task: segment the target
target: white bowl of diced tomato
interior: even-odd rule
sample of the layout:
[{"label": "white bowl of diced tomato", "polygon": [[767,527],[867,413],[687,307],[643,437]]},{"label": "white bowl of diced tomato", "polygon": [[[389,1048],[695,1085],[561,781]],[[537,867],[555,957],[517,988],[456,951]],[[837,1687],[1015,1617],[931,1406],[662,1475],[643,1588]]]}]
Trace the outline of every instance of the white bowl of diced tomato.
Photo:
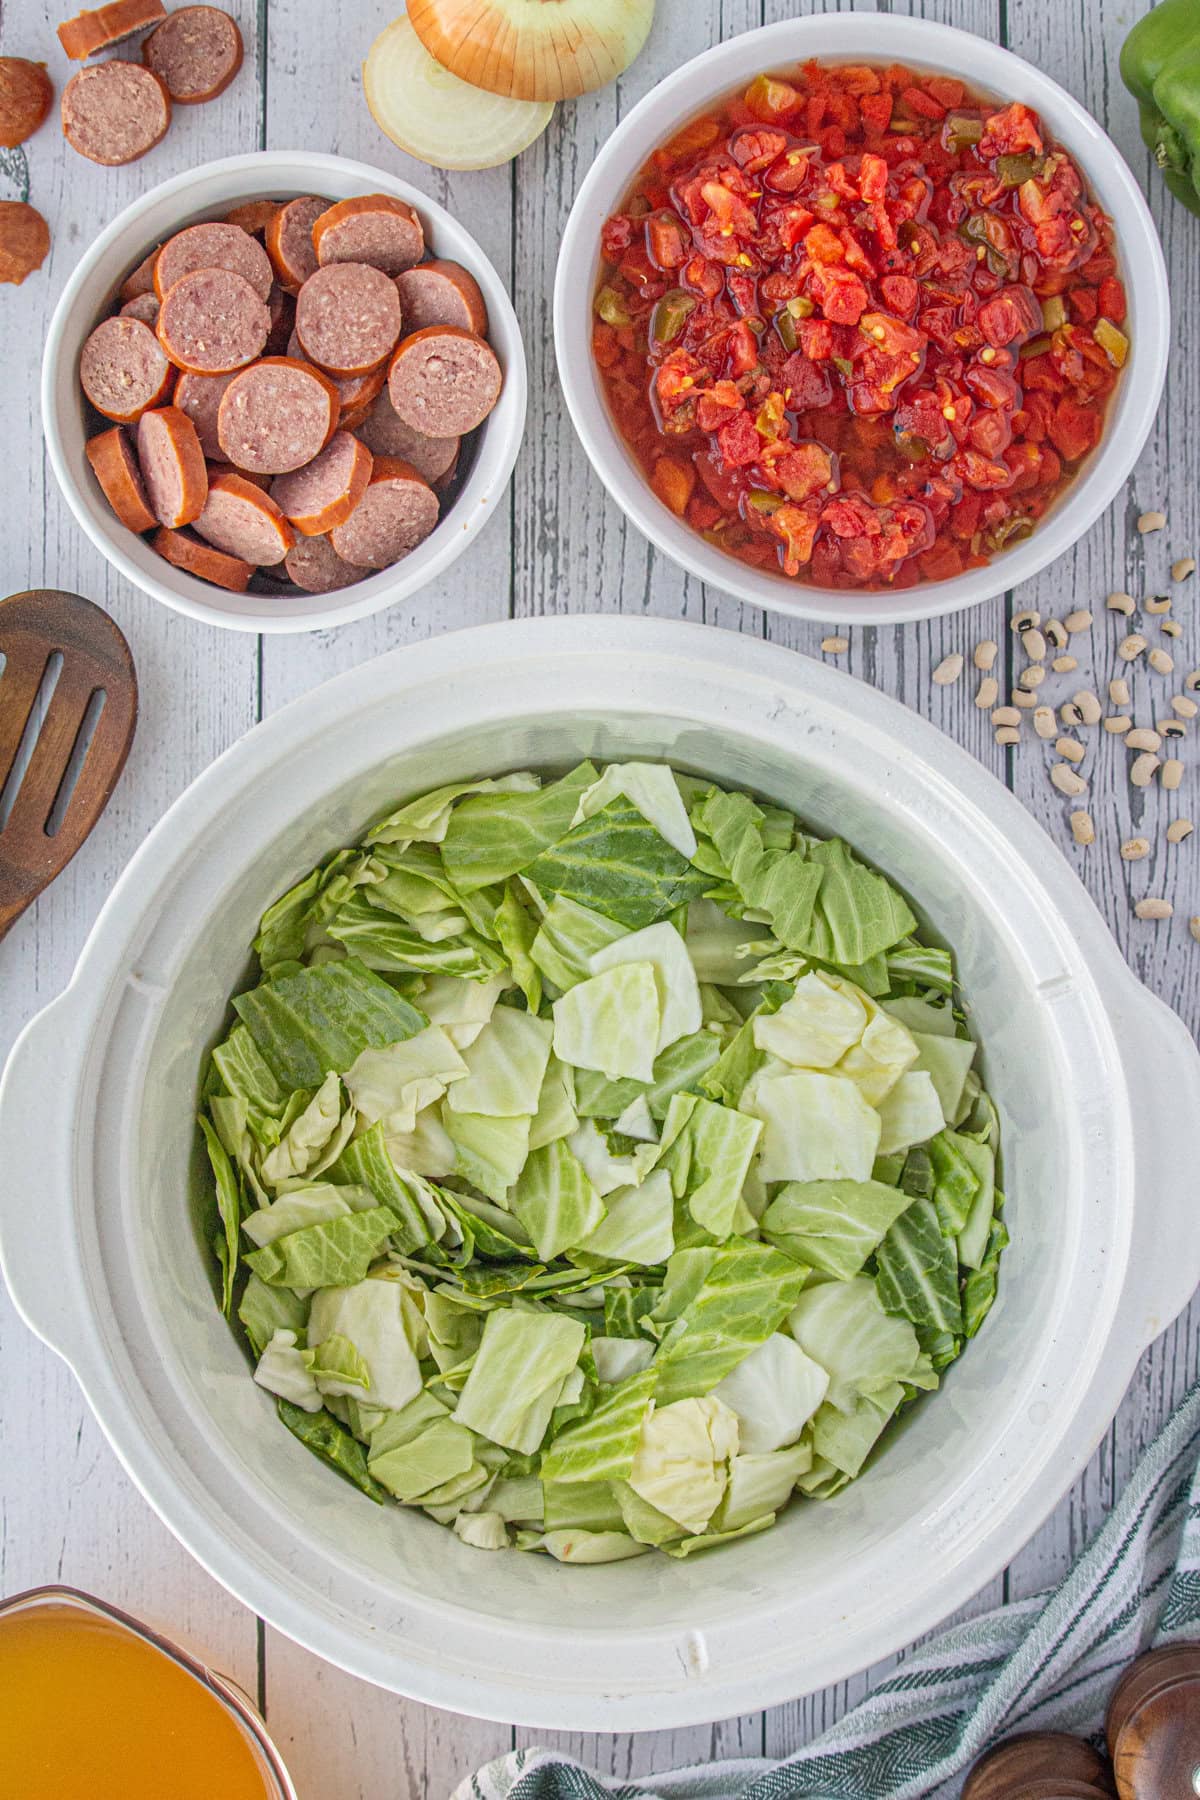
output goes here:
[{"label": "white bowl of diced tomato", "polygon": [[701,579],[746,601],[808,618],[890,624],[961,610],[1031,577],[1065,552],[1118,496],[1149,433],[1165,380],[1170,324],[1166,268],[1147,204],[1115,145],[1080,104],[1039,70],[974,35],[912,17],[839,13],[788,20],[723,42],[667,77],[620,124],[591,165],[565,230],[555,291],[556,356],[568,407],[587,454],[618,506],[656,546]]}]

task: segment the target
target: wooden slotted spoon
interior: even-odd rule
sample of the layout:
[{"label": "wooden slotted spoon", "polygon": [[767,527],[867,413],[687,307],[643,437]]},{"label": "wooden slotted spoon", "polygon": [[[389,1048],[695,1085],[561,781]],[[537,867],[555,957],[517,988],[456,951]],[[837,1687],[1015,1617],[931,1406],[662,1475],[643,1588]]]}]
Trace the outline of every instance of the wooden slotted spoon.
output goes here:
[{"label": "wooden slotted spoon", "polygon": [[[107,804],[124,765],[133,738],[137,715],[137,682],[131,654],[122,633],[102,609],[81,596],[57,590],[31,590],[0,601],[0,806],[12,800],[0,829],[0,938],[75,855]],[[34,708],[55,652],[63,658],[56,683],[32,745]],[[75,749],[82,729],[94,719],[94,733],[80,763]],[[14,772],[23,744],[29,756],[22,772]],[[73,788],[66,785],[77,767]]]}]

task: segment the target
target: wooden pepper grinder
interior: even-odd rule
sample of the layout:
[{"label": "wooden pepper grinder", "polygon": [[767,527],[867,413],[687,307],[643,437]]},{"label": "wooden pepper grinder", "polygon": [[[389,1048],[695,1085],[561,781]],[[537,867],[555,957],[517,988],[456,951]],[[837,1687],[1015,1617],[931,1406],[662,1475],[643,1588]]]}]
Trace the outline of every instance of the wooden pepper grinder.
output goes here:
[{"label": "wooden pepper grinder", "polygon": [[979,1760],[972,1769],[963,1788],[962,1800],[1111,1800],[1115,1793],[1110,1768],[1102,1756],[1083,1740],[1060,1732],[1025,1733],[1006,1740]]},{"label": "wooden pepper grinder", "polygon": [[1128,1667],[1111,1697],[1106,1718],[1106,1735],[1115,1770],[1119,1800],[1191,1800],[1200,1793],[1200,1643],[1182,1643],[1144,1654]]}]

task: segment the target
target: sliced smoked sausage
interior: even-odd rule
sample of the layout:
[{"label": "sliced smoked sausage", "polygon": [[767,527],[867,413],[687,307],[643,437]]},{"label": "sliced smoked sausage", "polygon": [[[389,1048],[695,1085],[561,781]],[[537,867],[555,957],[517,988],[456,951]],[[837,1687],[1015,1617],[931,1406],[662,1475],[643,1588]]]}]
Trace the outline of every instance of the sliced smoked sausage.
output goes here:
[{"label": "sliced smoked sausage", "polygon": [[397,457],[412,464],[436,491],[448,484],[453,475],[459,454],[460,441],[458,437],[433,438],[406,424],[394,410],[389,394],[385,387],[374,401],[367,417],[358,428],[358,435],[375,456]]},{"label": "sliced smoked sausage", "polygon": [[138,295],[124,303],[119,309],[120,316],[138,319],[152,329],[156,326],[159,309],[158,297],[152,293]]},{"label": "sliced smoked sausage", "polygon": [[41,266],[49,250],[50,236],[48,225],[42,215],[27,202],[3,201],[0,205],[0,283],[19,285]]},{"label": "sliced smoked sausage", "polygon": [[318,269],[304,284],[296,300],[296,337],[306,357],[337,378],[363,374],[377,366],[392,351],[401,330],[401,308],[394,282],[378,269],[360,263],[337,263]]},{"label": "sliced smoked sausage", "polygon": [[312,236],[313,223],[326,209],[327,201],[314,196],[301,196],[279,206],[275,216],[266,229],[265,244],[279,281],[286,291],[295,294],[318,267]]},{"label": "sliced smoked sausage", "polygon": [[494,407],[501,391],[502,375],[495,354],[483,339],[459,327],[434,325],[404,338],[397,348],[389,368],[388,389],[394,410],[406,423],[430,436],[460,436],[478,426]]},{"label": "sliced smoked sausage", "polygon": [[388,195],[376,194],[345,199],[329,207],[316,219],[311,229],[318,262],[323,266],[340,262],[367,264],[393,277],[419,261],[424,253],[423,229],[416,213],[406,203]]},{"label": "sliced smoked sausage", "polygon": [[347,562],[335,550],[328,536],[300,537],[284,559],[284,567],[291,580],[304,591],[312,593],[326,593],[346,587],[364,579],[370,571]]},{"label": "sliced smoked sausage", "polygon": [[[375,399],[384,386],[387,378],[387,365],[385,361],[361,375],[333,379],[339,394],[342,409],[338,427],[349,430],[353,429],[366,418]],[[286,348],[287,357],[302,361],[307,360],[293,326]]]},{"label": "sliced smoked sausage", "polygon": [[124,302],[155,291],[154,282],[154,267],[161,247],[156,247],[137,266],[126,278],[119,289],[119,299]]},{"label": "sliced smoked sausage", "polygon": [[0,147],[13,148],[26,141],[44,122],[52,103],[54,90],[44,64],[17,57],[0,56]]},{"label": "sliced smoked sausage", "polygon": [[277,477],[271,485],[271,494],[284,514],[303,536],[321,535],[344,523],[355,509],[368,485],[373,467],[373,457],[365,445],[345,431],[338,430],[315,460],[296,471]]},{"label": "sliced smoked sausage", "polygon": [[204,508],[208,490],[207,468],[195,429],[190,419],[175,406],[144,413],[138,423],[137,453],[146,494],[151,508],[159,522],[173,529],[193,522]]},{"label": "sliced smoked sausage", "polygon": [[152,541],[152,548],[167,561],[184,571],[230,591],[244,592],[255,572],[255,566],[223,552],[193,537],[188,532],[159,529]]},{"label": "sliced smoked sausage", "polygon": [[463,266],[451,261],[431,259],[405,271],[395,277],[403,318],[403,328],[406,334],[435,325],[453,325],[485,337],[488,327],[488,316],[483,294],[475,278]]},{"label": "sliced smoked sausage", "polygon": [[218,438],[223,455],[239,469],[265,474],[285,474],[305,466],[321,452],[337,427],[340,405],[337,389],[327,375],[307,364],[285,357],[267,358],[238,374],[221,398],[218,414]]},{"label": "sliced smoked sausage", "polygon": [[230,14],[210,5],[191,5],[174,10],[142,43],[143,62],[161,78],[175,104],[198,104],[215,98],[229,86],[243,64],[244,48],[241,32]]},{"label": "sliced smoked sausage", "polygon": [[439,509],[436,495],[411,465],[398,459],[378,458],[374,463],[368,487],[347,521],[330,532],[331,544],[340,556],[362,568],[379,569],[391,566],[423,541],[436,526]]},{"label": "sliced smoked sausage", "polygon": [[175,375],[154,331],[143,320],[119,315],[101,322],[86,339],[80,355],[79,376],[85,395],[98,412],[118,423],[134,423],[149,409],[158,406],[169,391]]},{"label": "sliced smoked sausage", "polygon": [[159,251],[153,273],[155,290],[161,300],[174,284],[185,275],[201,269],[225,269],[241,275],[265,303],[269,298],[274,280],[270,261],[262,245],[239,226],[221,222],[208,222],[185,228],[167,240]]},{"label": "sliced smoked sausage", "polygon": [[225,223],[237,226],[253,236],[262,238],[279,209],[279,202],[263,199],[241,203],[225,215]]},{"label": "sliced smoked sausage", "polygon": [[127,435],[121,427],[115,426],[90,438],[85,447],[87,457],[99,484],[112,510],[122,525],[139,534],[152,529],[158,522],[149,504],[137,460]]},{"label": "sliced smoked sausage", "polygon": [[70,146],[87,159],[105,166],[121,166],[141,158],[162,139],[171,121],[171,102],[161,79],[140,64],[114,60],[83,68],[68,82],[61,99],[62,131]]},{"label": "sliced smoked sausage", "polygon": [[227,269],[202,268],[184,275],[168,289],[162,302],[156,328],[159,343],[176,366],[199,374],[221,374],[245,367],[262,353],[270,331],[271,317],[268,306],[244,277]]},{"label": "sliced smoked sausage", "polygon": [[234,377],[234,373],[210,376],[184,372],[179,376],[173,397],[173,403],[190,418],[195,426],[204,455],[209,459],[220,458],[222,453],[217,432],[218,409],[223,396]]},{"label": "sliced smoked sausage", "polygon": [[167,16],[161,0],[110,0],[109,4],[93,9],[85,9],[73,18],[58,25],[56,31],[63,49],[72,60],[83,60],[135,33],[157,23]]},{"label": "sliced smoked sausage", "polygon": [[270,566],[281,562],[295,540],[295,533],[275,500],[255,484],[236,473],[218,474],[210,480],[205,507],[192,523],[196,533],[219,550],[257,566]]}]

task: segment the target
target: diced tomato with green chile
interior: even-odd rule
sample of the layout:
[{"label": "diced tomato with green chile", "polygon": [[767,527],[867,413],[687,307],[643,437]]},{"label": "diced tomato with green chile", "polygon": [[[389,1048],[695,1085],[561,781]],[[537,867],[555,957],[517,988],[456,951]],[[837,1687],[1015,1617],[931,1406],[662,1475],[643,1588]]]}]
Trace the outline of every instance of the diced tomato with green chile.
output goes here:
[{"label": "diced tomato with green chile", "polygon": [[1029,533],[1103,436],[1106,407],[1127,352],[1126,303],[1109,220],[1090,198],[1080,172],[1027,106],[989,104],[955,79],[896,67],[807,65],[786,75],[766,74],[653,152],[621,210],[603,225],[593,350],[614,418],[660,498],[695,529],[746,563],[827,587],[875,588],[952,578]]}]

